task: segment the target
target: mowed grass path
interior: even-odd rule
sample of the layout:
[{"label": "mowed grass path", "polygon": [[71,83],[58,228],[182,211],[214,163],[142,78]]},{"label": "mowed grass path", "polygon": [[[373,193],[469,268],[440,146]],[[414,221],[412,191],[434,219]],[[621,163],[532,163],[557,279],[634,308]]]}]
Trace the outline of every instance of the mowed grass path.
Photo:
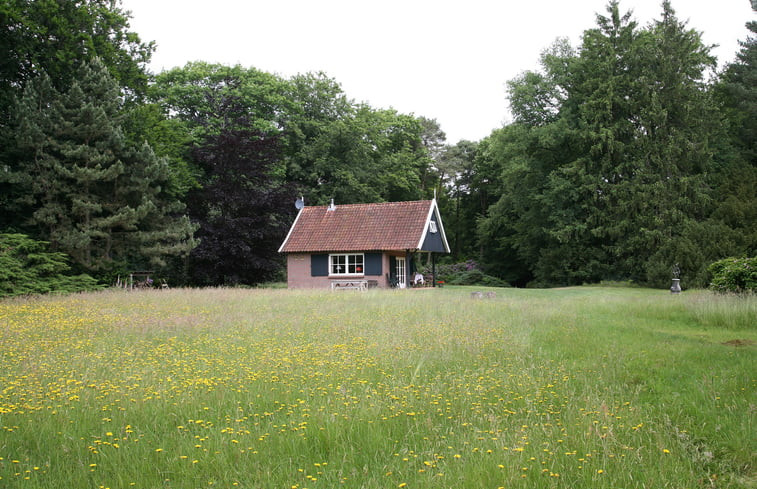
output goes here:
[{"label": "mowed grass path", "polygon": [[575,288],[559,290],[496,289],[496,298],[472,300],[470,288],[447,288],[435,290],[352,293],[217,289],[101,293],[0,302],[0,485],[4,488],[393,488],[503,488],[520,487],[692,488],[755,487],[757,376],[757,300],[690,291],[675,297],[665,291],[613,288]]}]

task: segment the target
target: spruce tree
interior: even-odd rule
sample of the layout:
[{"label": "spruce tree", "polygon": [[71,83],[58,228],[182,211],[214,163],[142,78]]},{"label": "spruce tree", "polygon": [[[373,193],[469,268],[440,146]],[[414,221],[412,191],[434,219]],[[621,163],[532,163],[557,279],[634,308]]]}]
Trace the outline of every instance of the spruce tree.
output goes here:
[{"label": "spruce tree", "polygon": [[701,224],[708,216],[710,196],[705,177],[712,164],[711,138],[717,118],[704,81],[705,73],[715,65],[699,34],[678,20],[668,1],[663,3],[662,18],[645,29],[638,29],[629,14],[621,15],[617,2],[610,2],[607,17],[598,16],[598,27],[585,33],[579,59],[571,66],[572,78],[561,113],[574,135],[574,144],[583,149],[577,159],[567,162],[551,173],[543,198],[551,213],[550,233],[558,243],[543,254],[536,266],[536,275],[551,275],[562,282],[596,281],[605,278],[625,279],[662,286],[670,277],[670,267],[678,262],[687,278],[700,277],[707,265],[708,255],[694,238],[705,232]]},{"label": "spruce tree", "polygon": [[678,19],[669,1],[664,1],[661,18],[652,24],[643,40],[638,65],[641,69],[639,89],[634,116],[635,143],[629,156],[635,171],[625,191],[624,203],[628,208],[640,211],[629,216],[630,230],[619,242],[621,252],[633,277],[651,284],[663,285],[670,281],[670,267],[677,263],[690,284],[695,277],[701,279],[709,262],[718,257],[708,255],[708,248],[715,249],[715,243],[698,244],[698,235],[707,234],[704,222],[711,211],[711,194],[706,178],[713,165],[712,137],[717,131],[718,117],[705,80],[706,74],[714,69],[716,61],[702,41],[700,34]]},{"label": "spruce tree", "polygon": [[620,14],[618,2],[611,2],[607,8],[607,16],[597,15],[597,27],[584,33],[580,54],[570,65],[570,80],[566,82],[566,97],[560,112],[561,120],[552,126],[569,132],[567,146],[574,151],[562,153],[573,158],[562,162],[546,178],[546,185],[541,194],[541,201],[548,211],[547,230],[553,244],[540,251],[534,269],[537,280],[553,284],[576,284],[599,281],[618,272],[614,258],[617,239],[628,231],[621,226],[627,225],[627,215],[618,216],[623,205],[619,200],[623,196],[617,191],[633,173],[628,153],[634,139],[632,122],[634,102],[638,89],[638,68],[633,61],[639,41],[639,31],[630,14]]},{"label": "spruce tree", "polygon": [[698,33],[678,20],[669,2],[663,2],[661,19],[640,29],[629,13],[621,14],[617,0],[608,4],[607,16],[597,15],[597,27],[586,31],[576,56],[568,49],[555,49],[543,59],[544,73],[527,74],[509,84],[517,124],[526,127],[521,136],[512,128],[495,134],[486,146],[499,165],[504,182],[498,201],[479,222],[479,238],[494,251],[491,261],[502,255],[515,264],[506,250],[514,250],[522,264],[517,273],[530,279],[521,269],[527,269],[535,283],[557,285],[617,279],[662,286],[669,283],[671,267],[678,262],[687,285],[703,285],[708,262],[732,252],[729,226],[711,219],[714,186],[710,178],[716,158],[712,140],[720,131],[720,121],[706,83],[706,74],[714,68],[714,60]]},{"label": "spruce tree", "polygon": [[713,217],[725,224],[736,232],[737,250],[730,254],[753,256],[757,254],[757,168],[757,21],[752,21],[745,24],[749,32],[746,40],[741,43],[742,48],[733,62],[728,65],[722,75],[716,91],[721,102],[727,130],[722,138],[725,147],[717,154],[720,166],[717,173],[717,190],[718,202]]}]

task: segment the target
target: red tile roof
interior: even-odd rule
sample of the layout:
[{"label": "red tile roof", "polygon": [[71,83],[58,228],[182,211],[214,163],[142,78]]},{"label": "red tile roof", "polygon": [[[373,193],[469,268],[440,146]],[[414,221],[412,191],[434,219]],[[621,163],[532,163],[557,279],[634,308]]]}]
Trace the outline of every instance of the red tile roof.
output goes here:
[{"label": "red tile roof", "polygon": [[402,250],[417,249],[424,232],[433,201],[421,201],[336,205],[335,210],[328,211],[328,206],[318,206],[306,207],[301,210],[287,238],[279,251],[284,252],[368,251]]}]

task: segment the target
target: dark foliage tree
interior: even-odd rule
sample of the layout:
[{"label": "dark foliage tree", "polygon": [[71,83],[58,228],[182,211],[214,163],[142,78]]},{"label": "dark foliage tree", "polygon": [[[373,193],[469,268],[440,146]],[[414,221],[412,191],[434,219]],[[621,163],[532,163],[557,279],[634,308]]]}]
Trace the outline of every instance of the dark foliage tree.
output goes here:
[{"label": "dark foliage tree", "polygon": [[286,183],[279,136],[267,134],[253,127],[244,101],[234,96],[222,96],[206,103],[222,118],[212,123],[221,125],[219,131],[209,131],[192,153],[193,161],[203,172],[200,188],[190,191],[188,203],[191,217],[199,226],[196,236],[201,241],[190,255],[190,276],[194,283],[201,285],[215,285],[254,284],[273,279],[283,266],[278,249],[286,234],[295,211],[293,190]]}]

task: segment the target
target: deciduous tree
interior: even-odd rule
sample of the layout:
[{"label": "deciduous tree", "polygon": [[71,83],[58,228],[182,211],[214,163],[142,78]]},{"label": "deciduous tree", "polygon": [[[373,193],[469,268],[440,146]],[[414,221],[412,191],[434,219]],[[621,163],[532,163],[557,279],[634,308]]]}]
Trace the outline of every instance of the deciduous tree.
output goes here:
[{"label": "deciduous tree", "polygon": [[195,283],[206,285],[256,284],[274,278],[282,268],[281,257],[277,251],[288,230],[294,211],[294,193],[284,179],[285,175],[279,136],[263,133],[251,123],[246,103],[235,96],[229,96],[212,102],[217,105],[211,110],[222,118],[208,123],[221,127],[219,131],[207,131],[201,144],[196,147],[192,156],[196,165],[204,171],[200,187],[189,192],[189,208],[192,220],[200,226],[196,234],[200,242],[190,255],[190,275]]}]

